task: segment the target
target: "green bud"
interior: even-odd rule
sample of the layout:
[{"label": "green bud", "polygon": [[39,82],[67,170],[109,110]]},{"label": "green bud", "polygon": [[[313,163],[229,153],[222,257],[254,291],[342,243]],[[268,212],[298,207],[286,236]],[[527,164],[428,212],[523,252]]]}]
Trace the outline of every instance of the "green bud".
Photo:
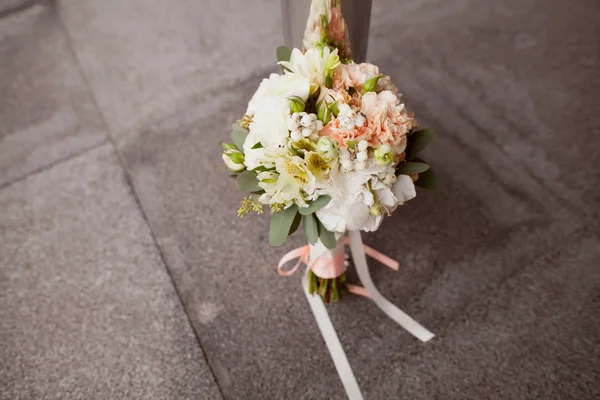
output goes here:
[{"label": "green bud", "polygon": [[227,143],[222,143],[223,152],[222,153],[222,157],[223,161],[230,170],[234,172],[240,172],[246,168],[244,164],[244,157],[243,153],[236,148],[235,145]]},{"label": "green bud", "polygon": [[324,125],[325,125],[331,121],[331,112],[326,102],[325,101],[321,101],[317,106],[317,115],[318,119],[322,121]]},{"label": "green bud", "polygon": [[287,99],[290,100],[290,109],[293,114],[295,112],[299,113],[304,111],[305,109],[305,102],[300,97],[296,96],[292,96]]},{"label": "green bud", "polygon": [[319,16],[320,20],[321,27],[323,30],[327,30],[328,24],[328,22],[325,14],[322,14]]},{"label": "green bud", "polygon": [[368,92],[373,92],[377,89],[378,80],[385,76],[386,75],[379,75],[379,76],[366,80],[364,85],[363,87],[362,94],[364,94]]},{"label": "green bud", "polygon": [[322,30],[321,33],[320,38],[320,42],[325,43],[327,43],[328,39],[327,33],[326,30]]},{"label": "green bud", "polygon": [[237,152],[226,153],[229,158],[235,163],[240,164],[244,162],[244,156],[241,152],[237,151]]},{"label": "green bud", "polygon": [[388,165],[392,163],[394,159],[394,153],[392,148],[390,145],[384,144],[374,151],[375,160],[376,164],[380,166],[384,166]]},{"label": "green bud", "polygon": [[332,72],[341,64],[339,56],[336,54],[330,54],[325,64],[325,70],[329,76],[331,72]]},{"label": "green bud", "polygon": [[338,150],[338,142],[327,137],[323,136],[324,137],[320,137],[317,143],[317,152],[326,162],[330,162],[334,160],[338,155],[339,151]]},{"label": "green bud", "polygon": [[339,112],[338,101],[335,101],[329,105],[329,108],[332,114],[336,117],[338,116]]}]

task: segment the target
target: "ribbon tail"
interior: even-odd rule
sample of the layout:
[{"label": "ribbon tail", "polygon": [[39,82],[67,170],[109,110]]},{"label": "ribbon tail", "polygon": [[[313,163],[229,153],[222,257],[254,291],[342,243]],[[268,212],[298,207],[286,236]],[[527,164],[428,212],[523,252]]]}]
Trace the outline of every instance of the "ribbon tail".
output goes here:
[{"label": "ribbon tail", "polygon": [[357,381],[331,321],[329,317],[325,306],[320,296],[312,295],[308,293],[308,275],[304,273],[302,280],[304,291],[318,326],[334,363],[336,369],[343,385],[350,400],[364,400],[363,396]]},{"label": "ribbon tail", "polygon": [[376,303],[379,308],[402,327],[414,336],[423,342],[431,340],[435,335],[420,324],[407,314],[394,305],[381,294],[374,285],[369,272],[360,231],[349,231],[350,243],[350,248],[353,259],[358,275],[366,290],[371,294],[372,300]]}]

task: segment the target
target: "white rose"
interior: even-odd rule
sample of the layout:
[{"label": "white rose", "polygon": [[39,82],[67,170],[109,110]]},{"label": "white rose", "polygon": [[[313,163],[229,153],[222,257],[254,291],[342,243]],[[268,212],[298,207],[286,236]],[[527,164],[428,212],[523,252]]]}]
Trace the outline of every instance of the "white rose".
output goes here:
[{"label": "white rose", "polygon": [[305,101],[308,97],[310,86],[308,78],[297,74],[287,74],[281,75],[273,73],[270,77],[264,79],[250,101],[247,108],[246,114],[251,115],[255,115],[263,111],[268,110],[274,98],[281,98],[286,99],[295,95]]}]

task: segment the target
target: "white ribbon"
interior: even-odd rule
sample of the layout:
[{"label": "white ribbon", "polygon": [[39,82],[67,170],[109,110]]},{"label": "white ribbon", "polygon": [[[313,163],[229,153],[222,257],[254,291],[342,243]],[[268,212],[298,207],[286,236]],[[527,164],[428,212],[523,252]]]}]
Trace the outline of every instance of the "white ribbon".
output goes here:
[{"label": "white ribbon", "polygon": [[[311,295],[308,291],[308,276],[306,272],[302,279],[304,291],[314,316],[333,361],[341,381],[350,400],[364,400],[363,396],[357,381],[322,300],[319,295]],[[431,340],[435,335],[390,302],[376,289],[369,272],[360,231],[355,231],[349,232],[351,253],[359,278],[377,306],[392,319],[415,337],[423,342]]]}]

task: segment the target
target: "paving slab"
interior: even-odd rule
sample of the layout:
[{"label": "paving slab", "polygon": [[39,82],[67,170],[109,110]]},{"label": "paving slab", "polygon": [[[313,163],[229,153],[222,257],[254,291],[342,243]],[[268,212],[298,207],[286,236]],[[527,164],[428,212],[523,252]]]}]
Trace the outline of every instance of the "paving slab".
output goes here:
[{"label": "paving slab", "polygon": [[176,0],[167,2],[156,0],[136,0],[123,2],[119,0],[58,0],[58,11],[72,38],[76,51],[98,100],[99,105],[112,133],[116,136],[148,120],[157,120],[183,107],[193,99],[203,97],[209,99],[225,86],[234,89],[240,80],[249,76],[257,69],[272,65],[275,60],[275,48],[282,43],[280,4],[273,0],[262,0],[249,3],[236,0],[226,0],[215,2]]},{"label": "paving slab", "polygon": [[12,12],[17,12],[30,5],[34,4],[37,0],[3,0],[0,4],[0,15],[5,15]]},{"label": "paving slab", "polygon": [[382,375],[369,384],[389,394],[388,398],[425,399],[557,399],[600,399],[600,366],[597,361],[600,357],[600,316],[598,312],[598,297],[600,293],[600,241],[596,233],[589,229],[577,233],[552,252],[524,268],[522,272],[512,277],[481,302],[471,304],[448,328],[443,337],[411,354],[392,353],[383,367],[399,373],[399,380],[391,380]]},{"label": "paving slab", "polygon": [[220,394],[147,226],[131,194],[111,147],[102,147],[0,190],[0,399],[221,399]]},{"label": "paving slab", "polygon": [[[158,123],[152,123],[120,137],[118,146],[148,217],[207,352],[207,356],[227,398],[246,398],[343,399],[345,395],[302,292],[298,276],[283,279],[276,274],[275,265],[284,252],[304,242],[299,234],[282,248],[272,248],[267,245],[268,218],[253,217],[240,222],[235,215],[241,196],[221,165],[218,142],[228,139],[230,123],[244,111],[246,103],[260,81],[254,76],[206,102],[195,103]],[[365,235],[365,241],[401,261],[402,269],[395,273],[374,264],[372,268],[374,279],[384,295],[443,337],[448,328],[470,304],[483,301],[492,291],[581,227],[583,217],[563,206],[541,185],[511,166],[509,157],[494,146],[484,155],[461,142],[462,127],[457,125],[454,130],[440,135],[427,153],[444,184],[438,192],[420,192],[417,198],[401,209],[374,234]],[[399,380],[401,371],[384,367],[391,354],[412,354],[424,347],[380,313],[366,299],[349,297],[344,302],[330,307],[332,318],[361,384],[366,388],[367,398],[389,398],[386,387],[372,384],[380,379]],[[423,122],[436,112],[423,107]]]},{"label": "paving slab", "polygon": [[382,70],[400,82],[401,90],[414,95],[423,93],[446,106],[436,110],[437,125],[441,131],[451,130],[457,118],[462,118],[478,130],[477,135],[468,138],[470,145],[478,150],[492,144],[506,154],[522,174],[528,174],[547,187],[560,199],[598,221],[600,206],[600,190],[597,183],[600,179],[600,100],[600,75],[597,71],[600,64],[600,2],[589,0],[574,3],[567,0],[502,0],[489,3],[467,0],[447,2],[436,0],[410,0],[399,3],[391,0],[383,0],[376,8],[385,11],[371,30],[369,55],[372,61],[381,65]]},{"label": "paving slab", "polygon": [[44,3],[4,17],[0,19],[0,97],[0,187],[6,184],[98,144],[107,138],[97,111],[70,49],[65,32],[49,4]]}]

